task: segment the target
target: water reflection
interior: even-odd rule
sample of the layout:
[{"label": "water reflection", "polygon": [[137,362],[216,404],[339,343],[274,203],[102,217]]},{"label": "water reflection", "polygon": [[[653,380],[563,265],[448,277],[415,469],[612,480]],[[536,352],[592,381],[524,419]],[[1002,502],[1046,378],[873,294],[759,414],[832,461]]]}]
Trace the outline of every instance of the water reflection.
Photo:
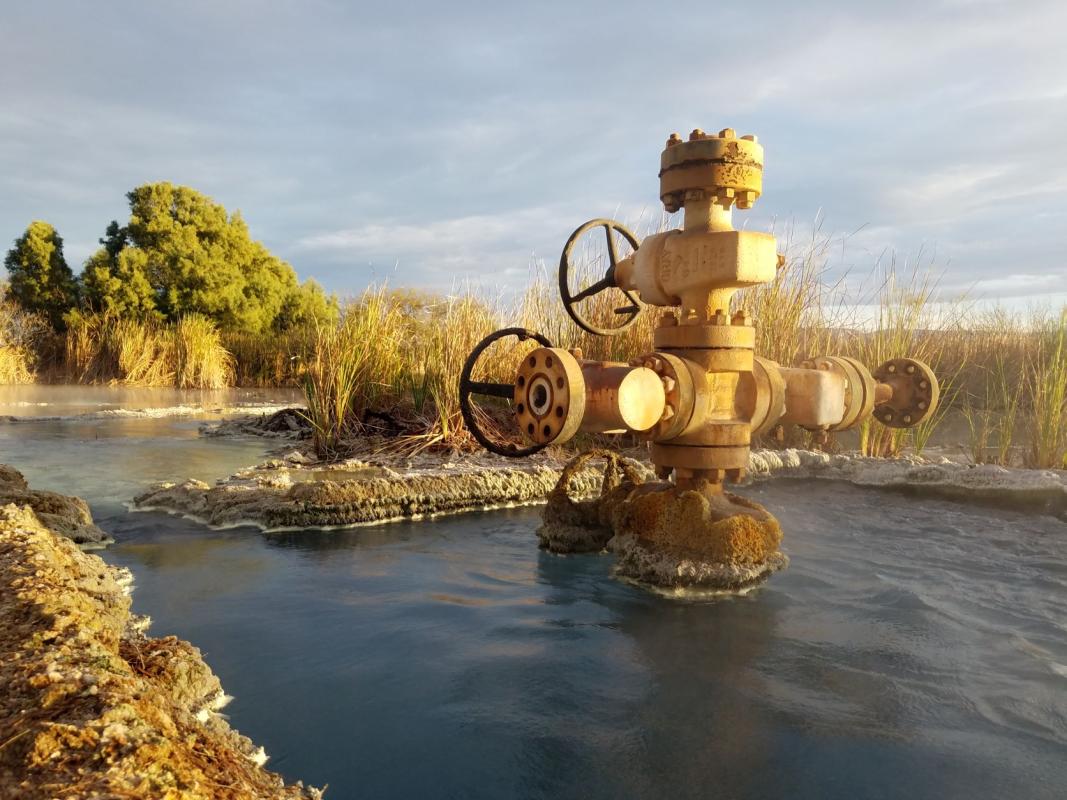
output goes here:
[{"label": "water reflection", "polygon": [[243,405],[290,403],[302,402],[302,395],[299,389],[265,389],[231,388],[212,390],[94,385],[29,385],[0,385],[0,416],[32,417],[65,417],[105,411],[136,409],[154,409],[184,406],[211,410]]}]

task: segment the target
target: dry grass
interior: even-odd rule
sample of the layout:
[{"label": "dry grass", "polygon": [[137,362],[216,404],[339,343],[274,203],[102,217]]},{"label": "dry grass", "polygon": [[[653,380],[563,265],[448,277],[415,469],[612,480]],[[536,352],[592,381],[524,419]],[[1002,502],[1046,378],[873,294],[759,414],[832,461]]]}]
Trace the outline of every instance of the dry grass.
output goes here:
[{"label": "dry grass", "polygon": [[[338,325],[262,336],[219,334],[206,319],[191,317],[171,327],[98,316],[73,316],[59,352],[39,319],[0,299],[0,383],[26,382],[43,376],[90,383],[194,387],[303,385],[322,452],[337,452],[346,437],[374,432],[396,435],[396,445],[411,448],[470,445],[459,411],[457,380],[466,355],[481,338],[497,328],[517,325],[545,334],[555,346],[581,349],[585,358],[624,362],[648,350],[660,309],[648,308],[618,337],[596,337],[583,333],[562,310],[554,271],[541,266],[520,298],[506,301],[467,290],[445,297],[372,287],[350,303]],[[757,323],[757,353],[787,366],[821,354],[853,356],[873,368],[889,358],[906,355],[928,362],[943,386],[940,411],[913,431],[890,430],[871,420],[861,428],[860,444],[866,454],[894,455],[909,447],[920,452],[929,445],[946,413],[957,408],[969,425],[969,453],[976,462],[1062,467],[1067,446],[1067,347],[1064,318],[1053,310],[1033,311],[1028,317],[1000,308],[981,310],[966,302],[938,302],[937,275],[919,262],[899,264],[890,258],[876,265],[868,285],[850,294],[843,280],[826,270],[827,256],[837,243],[819,233],[798,242],[788,231],[780,239],[789,258],[772,283],[737,293],[732,310],[746,309]],[[475,379],[507,381],[524,348],[512,340],[490,348]],[[579,289],[606,268],[604,237],[593,237],[573,259]],[[625,297],[615,289],[582,302],[582,313],[600,324],[614,324]],[[500,419],[507,428],[503,404],[485,401],[486,420]],[[791,443],[811,443],[802,432],[785,440]],[[629,246],[616,239],[621,256]],[[667,223],[645,226],[658,231]]]},{"label": "dry grass", "polygon": [[198,315],[188,315],[171,326],[104,315],[74,316],[69,321],[65,339],[65,371],[68,379],[78,383],[102,383],[116,385],[215,389],[231,385],[234,372],[233,358],[222,345],[218,330],[210,320]]},{"label": "dry grass", "polygon": [[223,332],[221,345],[234,356],[234,381],[238,386],[253,387],[300,387],[312,353],[316,333],[313,328],[301,328],[295,330],[268,335],[239,332]]},{"label": "dry grass", "polygon": [[1027,386],[1031,400],[1028,423],[1030,437],[1028,459],[1029,466],[1041,468],[1067,468],[1067,309],[1057,319],[1041,318],[1035,326],[1037,343],[1027,365],[1028,377]]},{"label": "dry grass", "polygon": [[36,379],[37,352],[41,344],[47,337],[49,329],[47,321],[39,315],[26,312],[5,296],[5,288],[0,284],[0,385],[31,383]]},{"label": "dry grass", "polygon": [[207,318],[196,314],[189,314],[180,319],[169,331],[171,339],[171,355],[174,366],[174,385],[179,388],[222,388],[232,384],[234,373],[234,357],[224,348],[218,328]]}]

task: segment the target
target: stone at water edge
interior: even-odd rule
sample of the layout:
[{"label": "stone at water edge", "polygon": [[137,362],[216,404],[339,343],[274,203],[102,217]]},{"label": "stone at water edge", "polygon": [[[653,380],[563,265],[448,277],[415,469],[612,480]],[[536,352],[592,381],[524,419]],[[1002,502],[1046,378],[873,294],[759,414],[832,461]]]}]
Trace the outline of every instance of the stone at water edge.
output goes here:
[{"label": "stone at water edge", "polygon": [[777,519],[758,504],[734,494],[708,495],[660,482],[641,486],[611,509],[614,536],[608,547],[619,556],[615,571],[621,576],[662,587],[734,590],[750,586],[789,564],[780,548],[782,532]]}]

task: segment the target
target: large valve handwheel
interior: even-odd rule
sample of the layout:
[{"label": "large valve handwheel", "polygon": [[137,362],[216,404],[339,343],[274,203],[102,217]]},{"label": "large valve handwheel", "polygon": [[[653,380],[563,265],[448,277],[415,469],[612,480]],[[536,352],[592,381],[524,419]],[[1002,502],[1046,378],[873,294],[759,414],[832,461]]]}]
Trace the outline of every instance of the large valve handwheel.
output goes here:
[{"label": "large valve handwheel", "polygon": [[533,340],[544,347],[552,348],[551,342],[541,334],[519,327],[500,329],[491,334],[478,343],[468,356],[461,373],[459,388],[459,397],[461,413],[468,430],[483,447],[493,453],[509,457],[521,457],[531,455],[543,449],[547,445],[539,444],[523,447],[510,442],[502,444],[489,437],[480,426],[471,399],[472,394],[513,400],[515,395],[515,385],[511,383],[482,382],[472,380],[473,371],[482,354],[496,341],[510,337],[514,337],[520,341]]},{"label": "large valve handwheel", "polygon": [[[634,234],[618,222],[606,219],[595,219],[585,223],[572,233],[563,250],[560,261],[558,280],[561,297],[567,313],[580,328],[592,334],[610,336],[619,334],[635,322],[642,308],[640,301],[634,294],[618,287],[615,281],[615,271],[619,258],[613,233],[618,233],[636,250],[640,243]],[[607,239],[609,265],[603,277],[584,289],[572,295],[569,280],[572,269],[571,260],[572,251],[579,240],[585,233],[596,228],[603,228]],[[600,327],[583,315],[577,306],[582,301],[611,289],[616,289],[623,294],[627,303],[613,310],[621,324],[607,327]]]}]

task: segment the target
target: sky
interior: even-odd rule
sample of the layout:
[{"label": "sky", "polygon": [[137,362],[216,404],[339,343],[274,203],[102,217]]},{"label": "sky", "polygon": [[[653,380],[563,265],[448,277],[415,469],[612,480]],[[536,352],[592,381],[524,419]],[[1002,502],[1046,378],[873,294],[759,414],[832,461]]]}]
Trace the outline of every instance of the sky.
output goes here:
[{"label": "sky", "polygon": [[639,229],[661,221],[657,175],[660,152],[669,133],[726,128],[757,135],[765,148],[764,194],[752,211],[735,213],[735,225],[775,232],[801,250],[815,235],[826,244],[827,271],[859,286],[888,261],[935,269],[944,298],[1002,299],[1014,305],[1067,298],[1067,47],[1067,4],[1059,0],[968,0],[706,3],[550,2],[525,3],[264,1],[226,0],[173,3],[5,0],[0,18],[0,242],[12,241],[36,218],[57,226],[75,270],[91,254],[110,219],[127,219],[126,191],[158,179],[191,186],[243,215],[253,235],[306,276],[345,296],[377,281],[444,292],[464,283],[506,292],[519,290],[540,263],[552,271],[568,234],[586,219],[608,215]]}]

